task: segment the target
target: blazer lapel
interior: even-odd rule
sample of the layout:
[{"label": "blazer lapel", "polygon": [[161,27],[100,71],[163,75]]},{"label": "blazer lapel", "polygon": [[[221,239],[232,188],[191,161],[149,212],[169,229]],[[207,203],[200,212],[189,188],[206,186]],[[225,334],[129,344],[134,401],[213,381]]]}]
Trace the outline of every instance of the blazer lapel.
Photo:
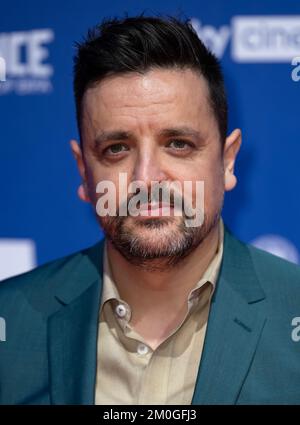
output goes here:
[{"label": "blazer lapel", "polygon": [[94,397],[97,361],[97,340],[99,316],[99,309],[102,287],[102,265],[103,243],[101,242],[94,247],[88,250],[78,259],[77,263],[72,265],[72,270],[66,272],[65,279],[56,295],[61,307],[57,312],[48,319],[48,345],[50,394],[51,404],[94,404]]},{"label": "blazer lapel", "polygon": [[235,404],[253,357],[266,320],[265,311],[265,295],[257,278],[248,248],[230,235],[227,229],[225,233],[223,262],[216,290],[212,300],[204,348],[194,392],[192,404]]}]

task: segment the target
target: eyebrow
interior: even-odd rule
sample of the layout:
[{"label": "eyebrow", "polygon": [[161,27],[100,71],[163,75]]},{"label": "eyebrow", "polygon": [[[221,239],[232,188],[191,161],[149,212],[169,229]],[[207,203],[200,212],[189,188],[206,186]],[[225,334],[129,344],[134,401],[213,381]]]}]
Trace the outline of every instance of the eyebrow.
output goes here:
[{"label": "eyebrow", "polygon": [[185,127],[181,127],[167,128],[162,130],[157,134],[160,136],[170,137],[174,137],[187,136],[197,138],[201,138],[201,133],[198,131],[189,127],[183,126]]},{"label": "eyebrow", "polygon": [[102,131],[97,134],[95,138],[95,145],[99,145],[110,140],[126,140],[133,136],[130,132],[128,132],[120,130],[115,130],[113,131]]},{"label": "eyebrow", "polygon": [[[97,146],[108,141],[122,141],[127,140],[131,138],[136,140],[136,138],[132,132],[125,131],[121,130],[115,130],[111,131],[102,131],[97,134],[95,138],[95,142],[96,146]],[[184,126],[180,127],[167,128],[160,130],[157,134],[158,137],[178,137],[182,136],[189,137],[193,137],[198,139],[202,139],[202,136],[200,132],[196,130],[189,127]]]}]

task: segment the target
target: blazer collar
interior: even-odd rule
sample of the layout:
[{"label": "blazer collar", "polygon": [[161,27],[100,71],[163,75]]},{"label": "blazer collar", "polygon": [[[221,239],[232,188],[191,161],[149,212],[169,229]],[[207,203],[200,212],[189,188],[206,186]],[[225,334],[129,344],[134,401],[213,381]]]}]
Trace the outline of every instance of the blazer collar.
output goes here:
[{"label": "blazer collar", "polygon": [[93,247],[78,254],[70,262],[65,264],[60,276],[61,281],[55,296],[62,307],[48,319],[48,351],[50,396],[51,404],[94,404],[94,394],[96,379],[97,353],[97,341],[99,317],[99,307],[102,289],[102,274],[103,240]]},{"label": "blazer collar", "polygon": [[235,404],[252,360],[263,329],[266,321],[265,306],[265,294],[261,287],[248,247],[236,240],[226,228],[225,235],[223,260],[216,290],[212,299],[204,346],[193,397],[192,404]]},{"label": "blazer collar", "polygon": [[103,264],[103,256],[105,239],[103,239],[93,246],[78,253],[76,255],[70,263],[63,264],[63,273],[60,274],[60,281],[57,285],[57,289],[54,297],[63,304],[69,304],[84,292],[97,280],[100,280],[100,286],[102,282]]}]

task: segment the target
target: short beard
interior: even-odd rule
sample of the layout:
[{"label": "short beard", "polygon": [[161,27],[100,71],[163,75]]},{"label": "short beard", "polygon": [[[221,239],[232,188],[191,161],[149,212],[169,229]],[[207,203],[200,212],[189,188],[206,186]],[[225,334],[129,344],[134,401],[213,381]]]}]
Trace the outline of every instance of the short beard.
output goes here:
[{"label": "short beard", "polygon": [[[147,271],[155,272],[153,271],[165,272],[176,267],[183,264],[191,252],[192,252],[202,243],[217,224],[220,218],[221,209],[209,218],[204,213],[204,220],[201,226],[193,227],[186,226],[184,217],[180,216],[180,222],[176,223],[176,228],[171,231],[167,229],[173,223],[174,217],[167,217],[143,219],[142,221],[137,221],[131,225],[127,225],[128,217],[119,216],[102,218],[100,223],[108,239],[114,247],[129,263]],[[151,243],[151,236],[145,241],[138,233],[139,228],[144,229],[151,229],[160,236],[159,240],[155,243]]]}]

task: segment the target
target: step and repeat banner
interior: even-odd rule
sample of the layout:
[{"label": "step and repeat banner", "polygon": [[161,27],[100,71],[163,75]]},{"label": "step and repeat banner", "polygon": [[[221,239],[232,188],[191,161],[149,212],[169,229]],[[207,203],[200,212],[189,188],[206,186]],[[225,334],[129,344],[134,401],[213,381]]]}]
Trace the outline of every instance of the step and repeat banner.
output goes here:
[{"label": "step and repeat banner", "polygon": [[223,215],[224,221],[239,238],[297,263],[300,263],[300,193],[300,0],[231,1],[219,0],[201,1],[102,1],[96,0],[74,1],[28,1],[1,2],[0,25],[0,174],[1,196],[0,223],[0,279],[22,272],[38,265],[88,246],[100,239],[102,235],[89,205],[81,203],[77,197],[77,187],[80,181],[69,145],[69,140],[77,137],[72,85],[74,42],[81,40],[89,28],[107,17],[139,14],[143,11],[147,14],[168,14],[190,19],[199,36],[219,57],[223,65],[229,101],[230,130],[240,126],[243,134],[243,143],[237,164],[238,185],[233,192],[226,194]]}]

